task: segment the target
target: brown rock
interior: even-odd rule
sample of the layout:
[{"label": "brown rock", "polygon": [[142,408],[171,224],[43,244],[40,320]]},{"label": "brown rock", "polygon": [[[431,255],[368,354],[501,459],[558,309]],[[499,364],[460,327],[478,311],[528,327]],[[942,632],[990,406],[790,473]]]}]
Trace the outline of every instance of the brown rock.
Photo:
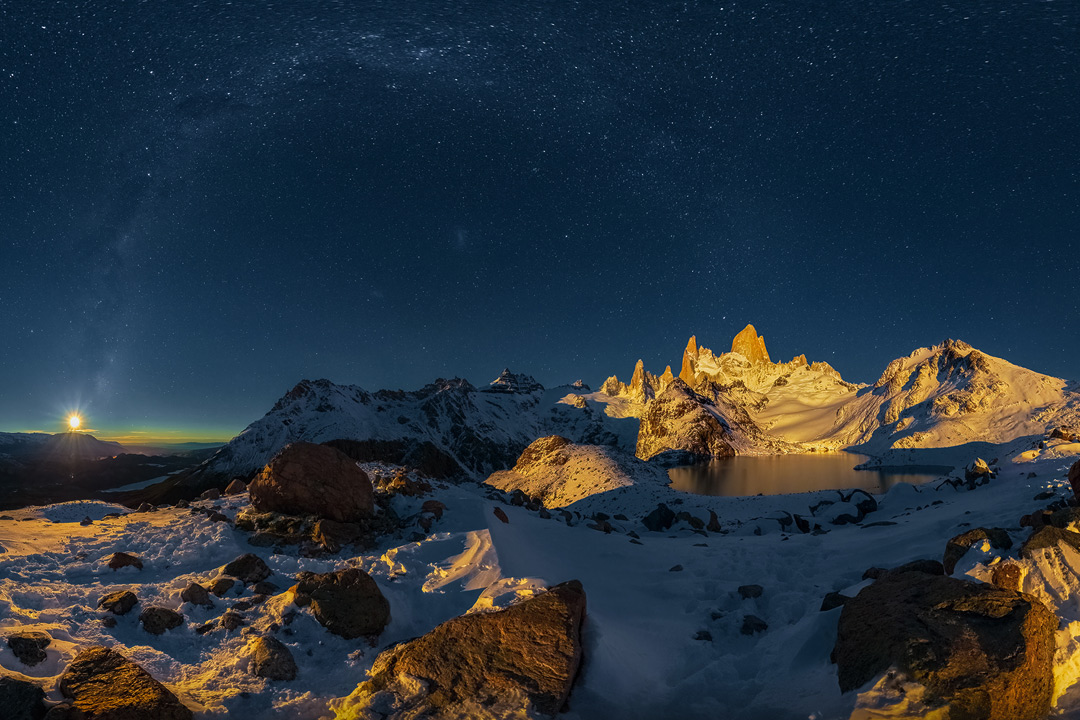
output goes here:
[{"label": "brown rock", "polygon": [[927,688],[927,700],[949,705],[948,716],[976,720],[1037,720],[1049,712],[1053,683],[1052,666],[1057,618],[1034,598],[987,584],[916,572],[889,572],[843,605],[832,659],[837,665],[841,692],[855,690],[894,666]]},{"label": "brown rock", "polygon": [[1016,591],[1020,591],[1021,587],[1021,569],[1016,563],[1000,563],[993,566],[991,572],[991,578],[993,584],[1003,588]]},{"label": "brown rock", "polygon": [[422,504],[421,512],[429,512],[433,514],[437,520],[441,519],[444,512],[447,508],[445,504],[437,500],[427,500]]},{"label": "brown rock", "polygon": [[52,641],[52,637],[47,633],[39,631],[20,631],[7,636],[7,644],[14,654],[24,665],[33,667],[46,659],[45,649]]},{"label": "brown rock", "polygon": [[[387,649],[375,660],[370,680],[358,688],[359,699],[385,690],[399,696],[408,716],[425,716],[425,712],[451,717],[462,716],[471,707],[489,706],[509,698],[526,698],[532,710],[552,717],[564,706],[583,657],[580,629],[586,610],[586,597],[580,583],[575,580],[553,587],[549,591],[499,611],[466,615],[449,620],[422,637]],[[422,689],[414,679],[422,680]]]},{"label": "brown rock", "polygon": [[166,631],[183,625],[183,616],[174,610],[157,606],[151,606],[144,609],[139,616],[139,620],[147,632],[156,635],[161,635]]},{"label": "brown rock", "polygon": [[277,681],[290,681],[295,679],[297,672],[297,667],[290,651],[285,645],[275,638],[271,637],[257,637],[252,644],[252,671],[255,676]]},{"label": "brown rock", "polygon": [[340,522],[358,522],[370,517],[374,507],[373,489],[367,476],[352,459],[339,450],[328,446],[299,442],[287,446],[271,460],[249,485],[252,506],[261,511],[274,511],[295,514],[312,514]]},{"label": "brown rock", "polygon": [[182,601],[212,609],[213,603],[209,593],[205,587],[192,581],[181,593],[181,597]]},{"label": "brown rock", "polygon": [[246,620],[242,614],[233,610],[228,610],[220,617],[219,624],[227,631],[232,631],[238,629],[246,624]]},{"label": "brown rock", "polygon": [[957,563],[967,552],[974,545],[984,540],[989,541],[991,546],[996,549],[1008,549],[1012,547],[1012,540],[1006,531],[1000,528],[988,528],[980,527],[971,529],[952,538],[947,543],[942,562],[945,574],[952,575]]},{"label": "brown rock", "polygon": [[1080,499],[1080,460],[1077,460],[1070,468],[1068,472],[1068,480],[1076,497]]},{"label": "brown rock", "polygon": [[111,593],[106,595],[99,600],[98,607],[102,608],[117,615],[123,615],[130,611],[138,601],[136,594],[129,590],[124,590]]},{"label": "brown rock", "polygon": [[72,707],[94,720],[192,720],[193,713],[182,705],[175,695],[140,667],[115,651],[102,647],[90,647],[80,652],[60,678],[58,686],[63,695],[72,700]]},{"label": "brown rock", "polygon": [[224,494],[225,496],[240,494],[247,491],[247,484],[239,478],[234,478],[225,489]]},{"label": "brown rock", "polygon": [[237,578],[246,585],[265,580],[273,573],[263,560],[255,554],[247,553],[225,565],[222,570],[223,574]]},{"label": "brown rock", "polygon": [[313,614],[318,621],[331,632],[347,639],[380,634],[390,619],[390,607],[374,580],[366,573],[356,567],[323,574],[303,573],[294,589],[296,594],[295,603],[302,607],[310,605]]},{"label": "brown rock", "polygon": [[217,597],[223,597],[232,589],[236,582],[234,578],[222,576],[214,580],[211,584],[209,590]]},{"label": "brown rock", "polygon": [[108,566],[115,571],[123,567],[129,566],[133,566],[140,570],[144,569],[142,560],[135,556],[124,552],[116,552],[109,558]]},{"label": "brown rock", "polygon": [[364,533],[364,528],[358,523],[343,523],[327,519],[319,519],[312,530],[312,540],[322,546],[327,552],[336,553],[344,546],[355,543],[361,539]]},{"label": "brown rock", "polygon": [[505,512],[499,507],[494,507],[493,513],[499,520],[505,524],[509,524],[509,520]]},{"label": "brown rock", "polygon": [[198,496],[198,500],[209,500],[211,501],[220,499],[221,495],[221,489],[214,487],[216,488],[210,488],[206,490]]},{"label": "brown rock", "polygon": [[423,480],[411,478],[404,470],[396,474],[385,487],[386,493],[412,497],[420,497],[432,492],[432,488],[430,484]]}]

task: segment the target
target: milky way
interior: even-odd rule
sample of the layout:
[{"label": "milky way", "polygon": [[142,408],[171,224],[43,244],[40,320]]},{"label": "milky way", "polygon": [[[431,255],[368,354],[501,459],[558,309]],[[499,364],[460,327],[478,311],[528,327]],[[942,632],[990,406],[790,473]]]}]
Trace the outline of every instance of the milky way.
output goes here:
[{"label": "milky way", "polygon": [[482,384],[508,365],[548,384],[628,373],[638,356],[654,369],[677,363],[687,336],[721,350],[747,321],[759,327],[775,356],[829,360],[850,380],[871,381],[893,357],[952,336],[1044,373],[1080,378],[1077,277],[1080,261],[1080,9],[1066,1],[969,4],[905,3],[448,3],[268,2],[259,4],[0,1],[0,302],[0,430],[51,429],[66,406],[83,405],[93,427],[237,431],[301,378],[326,377],[369,387],[416,387],[438,376],[460,375]]}]

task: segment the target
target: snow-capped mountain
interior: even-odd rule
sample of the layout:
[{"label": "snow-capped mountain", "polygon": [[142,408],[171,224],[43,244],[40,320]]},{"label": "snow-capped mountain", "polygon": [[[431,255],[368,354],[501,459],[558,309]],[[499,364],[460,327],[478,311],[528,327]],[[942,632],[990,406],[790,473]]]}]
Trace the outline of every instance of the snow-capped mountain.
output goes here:
[{"label": "snow-capped mountain", "polygon": [[480,479],[497,470],[512,466],[523,449],[539,436],[559,434],[578,442],[601,445],[624,444],[632,449],[637,423],[631,419],[632,428],[622,428],[619,420],[604,414],[602,404],[586,401],[576,390],[588,390],[582,384],[546,390],[531,377],[504,371],[488,388],[478,389],[463,379],[439,380],[413,392],[384,390],[372,393],[356,386],[339,385],[326,380],[302,381],[284,395],[264,417],[254,422],[206,462],[199,476],[246,475],[263,466],[279,449],[294,441],[324,442],[334,440],[383,441],[411,448],[425,443],[466,474]]}]

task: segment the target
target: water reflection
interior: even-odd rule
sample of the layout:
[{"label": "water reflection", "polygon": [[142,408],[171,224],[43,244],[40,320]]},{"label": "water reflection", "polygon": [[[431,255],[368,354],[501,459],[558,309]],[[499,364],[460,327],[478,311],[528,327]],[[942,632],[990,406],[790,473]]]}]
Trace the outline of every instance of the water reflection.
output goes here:
[{"label": "water reflection", "polygon": [[868,460],[867,456],[848,453],[811,453],[773,456],[739,456],[668,470],[672,488],[693,494],[727,496],[769,495],[808,492],[818,490],[860,488],[872,493],[883,493],[899,482],[919,484],[941,476],[924,472],[906,472],[870,470],[854,470],[855,466]]}]

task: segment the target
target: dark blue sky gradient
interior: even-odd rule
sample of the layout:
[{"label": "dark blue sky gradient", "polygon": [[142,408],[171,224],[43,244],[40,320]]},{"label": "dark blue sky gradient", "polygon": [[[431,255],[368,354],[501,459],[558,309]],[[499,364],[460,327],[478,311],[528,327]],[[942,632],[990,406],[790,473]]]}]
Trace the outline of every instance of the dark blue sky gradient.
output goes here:
[{"label": "dark blue sky gradient", "polygon": [[774,357],[826,359],[852,381],[873,381],[890,359],[951,336],[1043,373],[1080,379],[1080,6],[1070,2],[938,3],[925,2],[555,3],[264,2],[260,3],[0,0],[0,430],[55,429],[64,410],[78,405],[99,433],[228,437],[258,416],[299,379],[321,377],[368,387],[416,388],[440,375],[487,382],[506,365],[549,384],[627,374],[639,356],[655,371],[678,364],[687,336],[720,350],[747,321],[757,325]]}]

